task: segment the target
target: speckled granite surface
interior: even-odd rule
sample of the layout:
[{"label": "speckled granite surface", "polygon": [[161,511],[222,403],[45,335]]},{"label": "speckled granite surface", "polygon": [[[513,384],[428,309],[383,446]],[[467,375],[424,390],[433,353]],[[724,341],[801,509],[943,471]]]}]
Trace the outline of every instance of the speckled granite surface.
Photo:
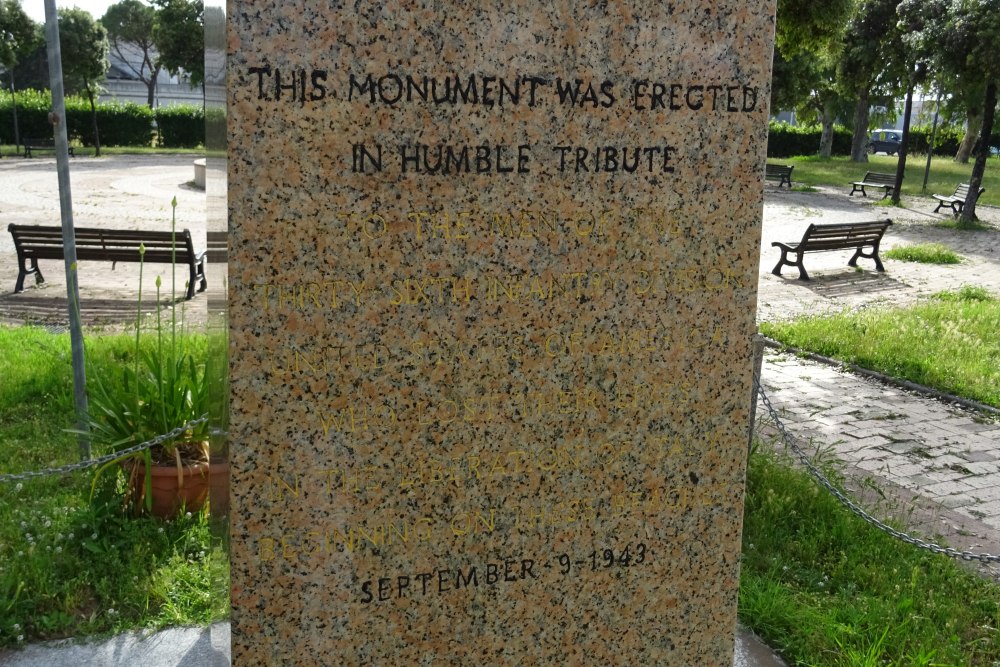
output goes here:
[{"label": "speckled granite surface", "polygon": [[771,2],[455,3],[286,2],[229,2],[229,134],[233,660],[237,665],[598,664],[728,665],[732,663],[760,221],[773,10]]}]

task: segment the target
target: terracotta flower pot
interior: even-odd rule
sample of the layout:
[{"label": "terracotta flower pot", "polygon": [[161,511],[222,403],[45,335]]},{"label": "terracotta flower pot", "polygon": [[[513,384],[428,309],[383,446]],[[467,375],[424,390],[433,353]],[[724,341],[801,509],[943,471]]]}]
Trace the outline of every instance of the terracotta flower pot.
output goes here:
[{"label": "terracotta flower pot", "polygon": [[210,466],[207,462],[182,465],[180,478],[176,465],[164,466],[153,466],[150,471],[152,490],[152,515],[163,518],[173,518],[183,511],[197,512],[203,508],[208,498]]},{"label": "terracotta flower pot", "polygon": [[[182,457],[180,466],[166,457],[159,460],[154,456],[154,463],[150,469],[151,489],[151,514],[163,518],[172,518],[183,512],[197,512],[204,508],[210,497],[215,500],[215,506],[211,508],[214,515],[223,516],[228,510],[228,480],[229,470],[228,461],[222,460],[212,462]],[[145,467],[137,460],[132,463],[132,473],[130,477],[130,497],[138,500],[137,506],[142,506],[145,493],[144,485]],[[207,443],[199,444],[199,450],[207,457]]]}]

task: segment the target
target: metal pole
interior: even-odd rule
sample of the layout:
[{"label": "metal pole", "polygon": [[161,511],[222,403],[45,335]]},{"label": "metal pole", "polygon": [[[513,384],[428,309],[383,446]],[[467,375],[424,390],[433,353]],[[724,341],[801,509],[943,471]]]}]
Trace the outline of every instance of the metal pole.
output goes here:
[{"label": "metal pole", "polygon": [[926,193],[934,146],[936,139],[936,132],[939,116],[939,111],[941,95],[940,89],[938,90],[935,103],[935,112],[932,125],[932,132],[929,143],[925,171],[922,188],[922,192]]},{"label": "metal pole", "polygon": [[[49,119],[53,126],[59,190],[67,288],[68,312],[70,325],[75,404],[77,421],[76,428],[80,433],[86,429],[88,421],[88,404],[87,400],[82,327],[80,318],[79,291],[77,279],[77,262],[70,181],[68,151],[68,138],[65,120],[65,106],[58,23],[55,0],[44,0],[46,20],[46,35],[49,72],[53,106]],[[89,436],[79,435],[79,445],[81,461],[92,457]]]}]

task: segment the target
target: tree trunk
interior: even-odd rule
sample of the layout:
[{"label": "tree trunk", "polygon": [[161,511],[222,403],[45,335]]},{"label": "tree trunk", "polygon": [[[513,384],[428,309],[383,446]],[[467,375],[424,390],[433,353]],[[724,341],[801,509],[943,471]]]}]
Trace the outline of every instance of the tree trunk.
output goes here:
[{"label": "tree trunk", "polygon": [[90,104],[92,115],[92,122],[95,150],[95,157],[100,157],[100,143],[97,118],[95,101],[94,100],[94,93],[90,85],[86,85],[86,89]]},{"label": "tree trunk", "polygon": [[908,152],[911,119],[912,113],[912,103],[914,84],[914,78],[912,75],[910,81],[905,100],[904,113],[904,121],[901,144],[898,155],[896,176],[895,178],[893,194],[891,200],[893,206],[899,206],[901,198],[901,190],[905,174],[905,169]]},{"label": "tree trunk", "polygon": [[978,108],[967,109],[967,131],[955,157],[955,162],[964,164],[968,163],[970,156],[975,145],[983,123],[983,117]]},{"label": "tree trunk", "polygon": [[868,154],[867,147],[869,135],[868,129],[870,112],[869,97],[869,90],[866,88],[861,91],[855,108],[854,121],[854,131],[852,141],[851,158],[851,162],[868,163]]},{"label": "tree trunk", "polygon": [[959,227],[971,227],[973,222],[977,219],[975,208],[983,178],[989,153],[989,141],[992,134],[995,117],[995,108],[997,104],[997,81],[991,81],[987,86],[985,99],[984,112],[982,119],[982,126],[975,150],[976,158],[969,184],[969,189],[959,222]]},{"label": "tree trunk", "polygon": [[832,155],[833,131],[833,127],[835,118],[835,114],[832,108],[832,104],[827,103],[823,105],[821,116],[821,122],[822,128],[820,149],[819,153],[821,158],[828,158]]}]

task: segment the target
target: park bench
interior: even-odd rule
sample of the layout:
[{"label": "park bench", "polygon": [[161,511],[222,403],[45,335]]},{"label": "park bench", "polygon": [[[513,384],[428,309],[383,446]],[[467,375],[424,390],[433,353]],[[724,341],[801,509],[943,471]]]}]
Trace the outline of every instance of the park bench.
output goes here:
[{"label": "park bench", "polygon": [[765,180],[779,179],[778,188],[782,187],[786,183],[791,190],[791,176],[794,165],[778,165],[766,164]]},{"label": "park bench", "polygon": [[862,181],[852,182],[852,190],[849,196],[853,196],[854,193],[860,191],[863,196],[867,197],[865,187],[880,187],[884,189],[883,199],[891,195],[895,188],[895,175],[872,172],[867,172]]},{"label": "park bench", "polygon": [[[45,151],[55,151],[54,138],[29,138],[24,140],[24,158],[32,158],[32,152]],[[68,150],[69,156],[74,157],[74,148],[69,145]]]},{"label": "park bench", "polygon": [[[117,262],[169,263],[176,261],[177,265],[186,265],[190,271],[186,299],[193,298],[196,284],[200,284],[198,291],[204,291],[206,287],[204,252],[195,252],[190,231],[186,229],[176,232],[75,228],[75,241],[78,260],[111,261],[113,269]],[[25,277],[35,273],[36,284],[44,282],[44,278],[38,266],[38,261],[44,259],[64,259],[62,227],[9,224],[8,229],[12,235],[17,255],[19,273],[16,281],[15,292],[23,291]],[[144,246],[144,253],[140,254],[140,246]]]},{"label": "park bench", "polygon": [[224,264],[228,262],[228,231],[207,231],[207,247],[206,256],[210,264]]},{"label": "park bench", "polygon": [[[962,211],[970,186],[968,183],[960,183],[953,194],[949,196],[936,194],[931,195],[940,202],[934,212],[938,212],[943,206],[948,205],[951,207],[954,216],[958,216]],[[977,197],[984,193],[985,188],[980,188]]]},{"label": "park bench", "polygon": [[[803,254],[809,252],[855,249],[855,253],[848,263],[849,266],[856,266],[859,257],[869,258],[874,260],[877,271],[881,272],[885,270],[878,254],[880,242],[885,231],[892,222],[888,219],[878,221],[830,224],[810,224],[799,242],[773,242],[771,246],[781,248],[781,258],[771,273],[780,277],[782,267],[786,265],[798,267],[800,280],[810,280],[803,264]],[[794,253],[796,257],[795,261],[789,261],[788,253]],[[865,252],[865,247],[871,247],[871,252]]]}]

